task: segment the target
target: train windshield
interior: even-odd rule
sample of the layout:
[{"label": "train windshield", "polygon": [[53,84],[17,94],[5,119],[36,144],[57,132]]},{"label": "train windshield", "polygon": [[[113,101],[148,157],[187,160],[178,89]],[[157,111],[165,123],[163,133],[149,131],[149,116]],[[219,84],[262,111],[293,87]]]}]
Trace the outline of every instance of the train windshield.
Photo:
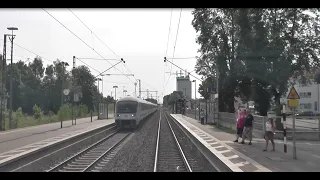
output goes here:
[{"label": "train windshield", "polygon": [[120,101],[122,102],[118,102],[117,105],[116,112],[119,113],[136,113],[137,109],[137,102],[129,101]]}]

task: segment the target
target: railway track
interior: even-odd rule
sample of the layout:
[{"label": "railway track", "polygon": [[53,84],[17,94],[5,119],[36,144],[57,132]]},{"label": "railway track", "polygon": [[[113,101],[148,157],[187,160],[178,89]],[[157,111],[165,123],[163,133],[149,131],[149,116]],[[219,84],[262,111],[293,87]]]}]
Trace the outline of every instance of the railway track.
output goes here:
[{"label": "railway track", "polygon": [[50,169],[46,172],[75,172],[96,171],[100,171],[106,162],[107,163],[114,156],[122,143],[132,132],[121,132],[117,129],[116,131],[94,144],[74,155]]},{"label": "railway track", "polygon": [[161,118],[161,111],[159,121],[157,136],[156,150],[154,166],[154,172],[192,172],[192,170],[186,157],[179,143],[168,119],[166,115],[166,113],[162,113],[164,118]]}]

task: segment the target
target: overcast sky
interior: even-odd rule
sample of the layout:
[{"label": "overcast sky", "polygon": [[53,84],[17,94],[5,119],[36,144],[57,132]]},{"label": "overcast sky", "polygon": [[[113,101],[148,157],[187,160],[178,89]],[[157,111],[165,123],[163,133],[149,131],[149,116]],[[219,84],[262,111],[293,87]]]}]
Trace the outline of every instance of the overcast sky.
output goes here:
[{"label": "overcast sky", "polygon": [[[104,81],[103,90],[104,96],[111,95],[111,90],[114,94],[113,86],[118,84],[117,98],[122,96],[123,85],[128,92],[127,94],[133,95],[135,78],[141,80],[142,90],[158,91],[159,98],[162,103],[162,94],[167,95],[176,89],[176,85],[175,74],[170,77],[168,73],[171,67],[170,63],[165,64],[163,60],[166,55],[167,44],[171,12],[172,10],[171,29],[169,39],[167,54],[168,59],[173,57],[174,47],[181,9],[70,9],[112,50],[110,50],[103,44],[67,9],[45,9],[53,16],[68,28],[90,46],[94,48],[95,52],[60,24],[42,9],[0,9],[0,44],[1,48],[0,52],[2,55],[3,39],[3,34],[10,33],[6,28],[11,26],[20,28],[16,33],[15,43],[39,55],[43,58],[45,66],[58,58],[69,63],[71,69],[73,56],[80,58],[91,58],[102,59],[95,51],[107,59],[115,59],[121,57],[126,61],[125,65],[120,64],[115,67],[126,74],[134,74],[134,77],[130,77],[131,81],[125,76],[105,76]],[[182,58],[200,56],[197,52],[199,46],[196,42],[196,33],[191,24],[193,17],[191,13],[192,9],[182,9],[182,10],[174,58]],[[93,68],[102,73],[111,66],[107,61],[83,59],[81,60],[92,66],[91,71],[94,75],[99,74]],[[14,44],[14,62],[20,60],[33,59],[35,55]],[[177,65],[192,72],[196,63],[196,58],[191,59],[179,59],[173,60]],[[122,74],[114,68],[105,73],[114,74]],[[7,55],[7,60],[10,56],[10,45],[8,42]],[[77,59],[76,66],[85,65]],[[194,98],[194,82],[192,85],[192,95]],[[179,70],[173,66],[172,73]],[[165,90],[163,89],[169,77],[169,81]],[[119,61],[108,61],[114,65]],[[146,97],[146,93],[142,93],[142,97]],[[201,83],[197,80],[197,86]],[[201,96],[197,92],[197,97]],[[196,75],[194,71],[192,74]]]}]

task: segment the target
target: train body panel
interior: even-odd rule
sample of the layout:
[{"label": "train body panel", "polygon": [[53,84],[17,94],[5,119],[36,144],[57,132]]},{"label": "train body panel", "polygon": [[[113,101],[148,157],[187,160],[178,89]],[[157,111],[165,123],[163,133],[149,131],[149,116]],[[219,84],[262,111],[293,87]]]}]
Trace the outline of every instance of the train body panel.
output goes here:
[{"label": "train body panel", "polygon": [[123,97],[116,102],[116,106],[115,121],[116,125],[121,128],[136,128],[141,122],[144,119],[149,115],[154,112],[158,109],[157,105],[147,101],[133,97]]}]

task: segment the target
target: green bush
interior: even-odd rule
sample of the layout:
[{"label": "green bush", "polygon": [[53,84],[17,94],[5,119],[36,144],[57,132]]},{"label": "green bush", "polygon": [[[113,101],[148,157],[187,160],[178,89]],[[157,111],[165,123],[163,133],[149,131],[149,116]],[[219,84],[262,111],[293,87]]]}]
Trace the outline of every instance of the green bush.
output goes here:
[{"label": "green bush", "polygon": [[50,111],[48,113],[48,118],[49,122],[53,122],[56,121],[56,114],[55,116],[54,112]]},{"label": "green bush", "polygon": [[33,108],[34,118],[40,120],[43,115],[43,113],[40,108],[41,107],[39,107],[35,104]]},{"label": "green bush", "polygon": [[63,121],[64,120],[71,119],[72,117],[72,111],[71,107],[72,108],[70,104],[65,104],[61,106],[58,112],[59,120],[61,117]]},{"label": "green bush", "polygon": [[88,111],[88,107],[86,105],[82,104],[78,106],[77,109],[77,116],[79,117],[83,117],[89,113]]},{"label": "green bush", "polygon": [[24,120],[24,115],[22,111],[22,109],[20,106],[15,113],[16,114],[16,118],[17,122],[20,122]]}]

